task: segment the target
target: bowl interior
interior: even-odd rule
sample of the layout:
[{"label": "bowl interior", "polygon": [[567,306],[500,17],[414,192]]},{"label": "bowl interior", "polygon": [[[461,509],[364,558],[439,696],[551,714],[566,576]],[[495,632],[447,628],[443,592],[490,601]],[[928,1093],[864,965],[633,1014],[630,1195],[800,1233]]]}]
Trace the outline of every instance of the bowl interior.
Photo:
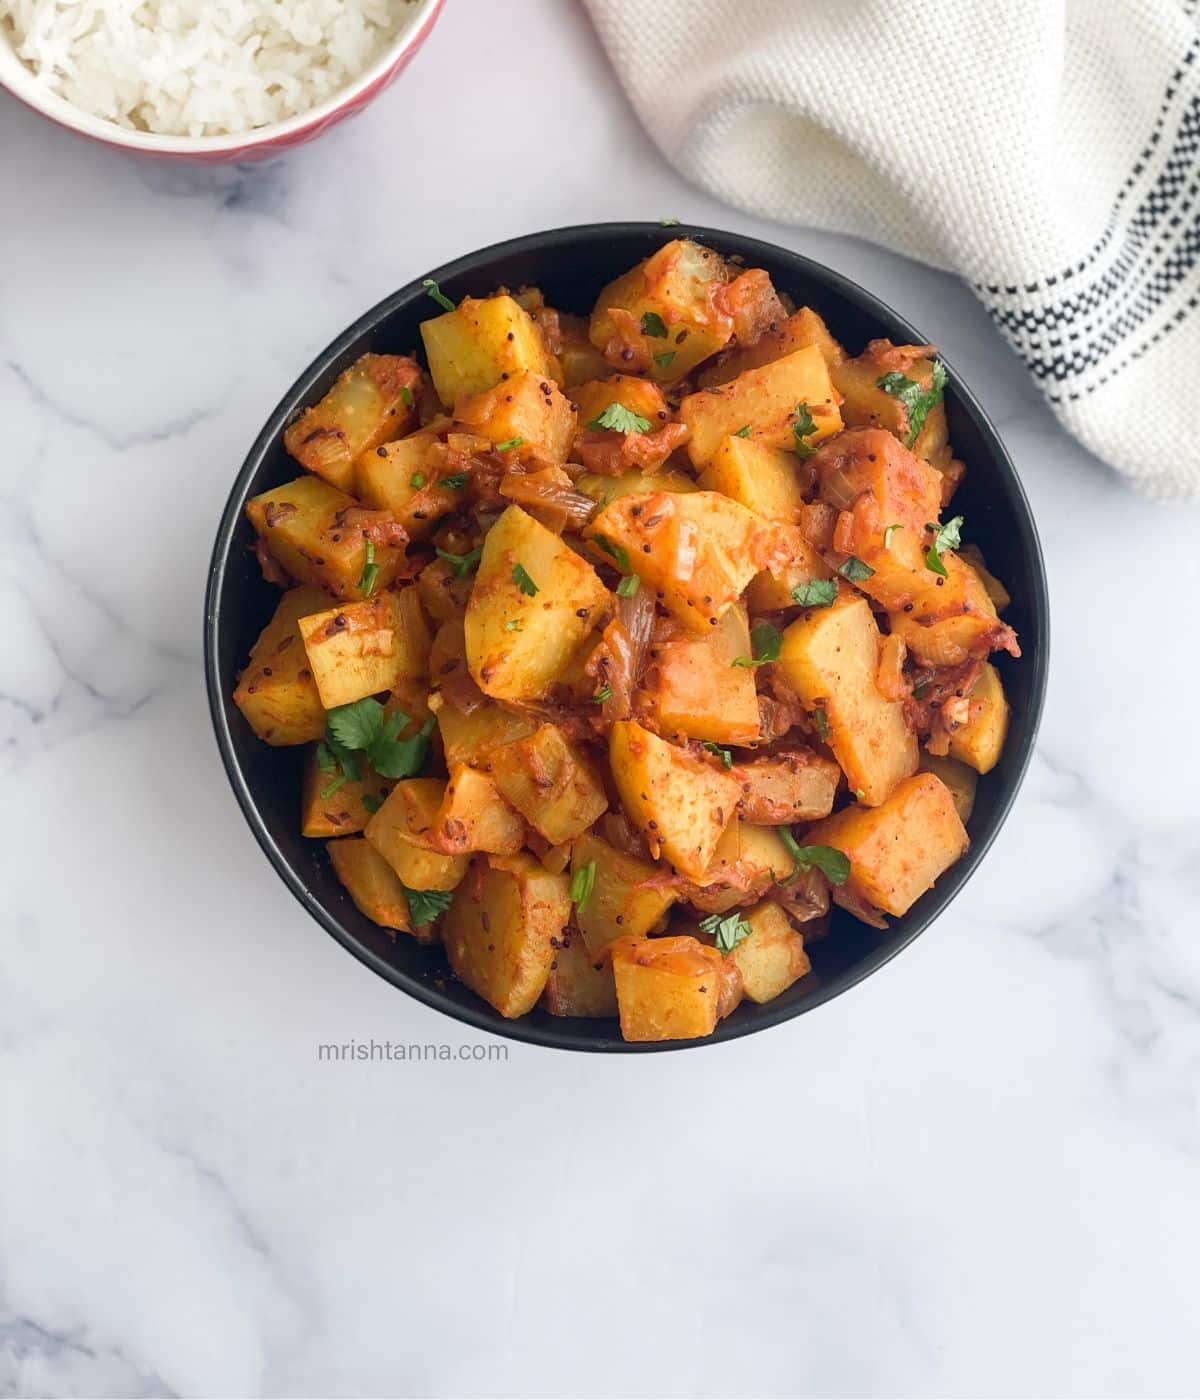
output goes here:
[{"label": "bowl interior", "polygon": [[[953,509],[965,516],[965,537],[977,543],[1013,596],[1006,619],[1016,628],[1024,651],[1023,660],[997,659],[1013,711],[1009,739],[998,767],[981,780],[969,830],[973,849],[906,916],[881,933],[836,910],[829,936],[809,946],[814,971],[782,996],[762,1007],[744,1003],[707,1041],[641,1046],[623,1043],[614,1022],[558,1018],[536,1011],[518,1021],[506,1021],[450,976],[441,950],[423,948],[402,934],[394,940],[359,913],[335,879],[321,843],[299,836],[300,751],[270,748],[256,739],[229,699],[239,670],[279,596],[263,579],[252,552],[253,534],[242,513],[246,498],[297,476],[298,467],[282,448],[281,429],[298,410],[320,397],[345,366],[367,351],[407,352],[420,347],[419,322],[437,312],[417,282],[378,305],[345,333],[302,375],[269,420],[234,486],[216,544],[209,589],[206,645],[210,698],[222,755],[239,800],[260,843],[289,887],[322,925],[375,971],[424,1001],[477,1026],[516,1038],[577,1049],[628,1051],[702,1044],[746,1034],[813,1008],[867,975],[905,946],[951,900],[986,851],[1012,802],[1032,749],[1045,685],[1047,642],[1046,588],[1040,550],[1028,505],[1010,461],[986,417],[950,367],[946,399],[952,442],[968,468]],[[854,284],[811,261],[770,245],[715,230],[634,224],[563,229],[502,244],[447,265],[433,273],[448,296],[487,295],[499,285],[539,284],[551,305],[586,315],[602,285],[672,237],[686,235],[768,271],[779,289],[817,310],[853,354],[875,336],[922,344],[929,339]]]},{"label": "bowl interior", "polygon": [[253,147],[283,144],[313,129],[320,130],[333,114],[365,100],[400,60],[423,41],[445,0],[409,0],[409,11],[399,32],[364,71],[325,101],[284,120],[240,132],[202,137],[180,137],[126,128],[85,111],[42,86],[15,53],[6,26],[0,22],[0,85],[33,109],[62,126],[109,145],[160,155],[217,156],[223,153],[242,156]]}]

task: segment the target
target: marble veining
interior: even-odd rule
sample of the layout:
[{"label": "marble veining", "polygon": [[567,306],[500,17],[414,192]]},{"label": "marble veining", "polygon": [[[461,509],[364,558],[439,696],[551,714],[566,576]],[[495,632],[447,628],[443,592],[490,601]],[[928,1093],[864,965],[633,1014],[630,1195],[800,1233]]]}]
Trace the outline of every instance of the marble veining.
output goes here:
[{"label": "marble veining", "polygon": [[[1200,756],[1192,710],[1200,676],[1190,606],[1200,584],[1200,507],[1146,505],[1062,433],[968,291],[949,278],[851,238],[782,228],[722,207],[679,181],[638,130],[579,10],[564,0],[455,0],[411,70],[360,119],[269,166],[202,170],[138,162],[74,139],[0,97],[0,616],[0,765],[5,791],[0,867],[0,1396],[1195,1395],[1200,1369],[1194,1281],[1200,1244]],[[883,972],[821,1011],[762,1036],[680,1056],[602,1061],[512,1046],[507,1062],[322,1063],[317,1045],[356,1038],[471,1046],[488,1040],[409,1001],[364,971],[301,914],[253,845],[218,764],[201,687],[201,600],[211,539],[233,474],[268,411],[310,356],[374,301],[448,257],[534,228],[595,219],[666,215],[740,229],[826,260],[873,288],[940,343],[1000,426],[1030,492],[1047,552],[1055,630],[1050,696],[1037,756],[1007,828],[950,912]]]}]

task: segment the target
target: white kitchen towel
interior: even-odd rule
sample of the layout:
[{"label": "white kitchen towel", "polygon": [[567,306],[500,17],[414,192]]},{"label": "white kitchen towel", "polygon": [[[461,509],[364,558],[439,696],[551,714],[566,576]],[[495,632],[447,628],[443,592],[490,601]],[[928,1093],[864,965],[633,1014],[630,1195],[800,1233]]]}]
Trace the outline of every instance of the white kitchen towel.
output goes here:
[{"label": "white kitchen towel", "polygon": [[585,0],[635,110],[662,151],[693,182],[724,199],[771,218],[852,233],[961,274],[977,293],[1067,428],[1149,495],[1161,498],[1200,496],[1200,434],[1196,429],[1200,349],[1200,0],[638,0]]}]

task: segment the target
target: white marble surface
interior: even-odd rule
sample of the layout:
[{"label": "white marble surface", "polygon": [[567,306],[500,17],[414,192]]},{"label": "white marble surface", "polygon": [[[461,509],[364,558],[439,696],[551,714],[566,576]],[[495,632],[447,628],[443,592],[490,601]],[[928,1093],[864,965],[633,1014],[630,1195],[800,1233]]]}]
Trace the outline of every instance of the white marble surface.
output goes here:
[{"label": "white marble surface", "polygon": [[[685,188],[638,131],[580,13],[567,0],[456,0],[406,78],[363,118],[269,168],[202,171],[135,163],[71,138],[0,98],[0,610],[0,718],[5,789],[0,918],[0,1395],[654,1395],[1188,1395],[1200,1384],[1195,1278],[1200,1246],[1200,759],[1192,599],[1200,582],[1200,509],[1143,505],[1060,432],[968,293],[952,280],[850,239],[770,227]],[[811,1017],[747,1041],[665,1057],[599,1059],[513,1046],[507,1064],[317,1064],[319,1040],[482,1041],[375,980],[301,913],[253,844],[220,771],[201,688],[201,597],[211,536],[233,473],[269,407],[314,352],[376,298],[440,261],[501,237],[570,221],[676,215],[772,237],[858,276],[941,343],[1001,425],[1035,503],[1048,556],[1056,628],[1052,686],[1039,752],[1017,809],[985,865],[948,914],[885,971]]]}]

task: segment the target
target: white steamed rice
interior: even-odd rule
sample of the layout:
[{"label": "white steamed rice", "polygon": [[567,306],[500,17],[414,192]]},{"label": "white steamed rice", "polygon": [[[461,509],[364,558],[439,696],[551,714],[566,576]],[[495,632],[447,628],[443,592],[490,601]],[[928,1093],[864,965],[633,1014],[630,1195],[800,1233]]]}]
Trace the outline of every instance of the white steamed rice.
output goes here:
[{"label": "white steamed rice", "polygon": [[301,114],[334,96],[380,56],[409,16],[412,0],[0,0],[0,21],[15,52],[47,88],[85,111],[123,126],[176,136],[198,136],[238,133]]}]

